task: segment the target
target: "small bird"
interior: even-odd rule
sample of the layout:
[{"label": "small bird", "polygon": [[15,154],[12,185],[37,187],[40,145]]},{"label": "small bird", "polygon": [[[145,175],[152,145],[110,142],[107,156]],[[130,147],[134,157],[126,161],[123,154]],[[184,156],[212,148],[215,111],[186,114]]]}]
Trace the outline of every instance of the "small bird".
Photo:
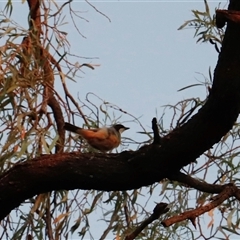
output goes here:
[{"label": "small bird", "polygon": [[65,122],[64,129],[78,134],[86,140],[90,146],[94,148],[103,152],[106,152],[118,147],[121,142],[121,133],[129,129],[129,128],[119,124],[114,125],[108,128],[107,127],[92,129],[83,129],[69,123]]}]

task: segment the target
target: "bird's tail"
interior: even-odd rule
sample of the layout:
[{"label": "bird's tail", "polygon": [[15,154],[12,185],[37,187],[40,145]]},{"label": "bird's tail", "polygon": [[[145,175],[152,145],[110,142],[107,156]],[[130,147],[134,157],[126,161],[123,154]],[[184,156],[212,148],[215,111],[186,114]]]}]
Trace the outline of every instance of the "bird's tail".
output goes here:
[{"label": "bird's tail", "polygon": [[64,127],[65,130],[70,131],[76,133],[78,133],[78,135],[81,131],[83,129],[69,123],[65,122]]}]

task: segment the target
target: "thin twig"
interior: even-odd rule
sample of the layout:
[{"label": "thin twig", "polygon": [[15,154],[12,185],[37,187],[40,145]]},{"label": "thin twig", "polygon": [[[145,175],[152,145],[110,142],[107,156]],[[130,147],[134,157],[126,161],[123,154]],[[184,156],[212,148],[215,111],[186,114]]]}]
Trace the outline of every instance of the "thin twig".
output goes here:
[{"label": "thin twig", "polygon": [[100,11],[93,5],[87,0],[85,0],[94,10],[105,17],[109,20],[110,23],[111,21],[111,19],[106,15]]},{"label": "thin twig", "polygon": [[99,240],[104,240],[107,236],[109,232],[110,232],[113,227],[113,223],[117,220],[118,216],[118,211],[115,211],[113,215],[112,214],[111,219],[109,225],[105,230]]},{"label": "thin twig", "polygon": [[66,2],[65,2],[59,9],[57,12],[51,15],[49,15],[49,17],[53,17],[57,15],[61,12],[64,7],[65,6],[73,1],[74,0],[70,0]]},{"label": "thin twig", "polygon": [[49,193],[48,197],[47,195],[47,202],[46,213],[46,217],[44,218],[46,225],[47,229],[47,233],[49,240],[54,240],[52,227],[51,222],[50,204],[50,194],[52,193]]}]

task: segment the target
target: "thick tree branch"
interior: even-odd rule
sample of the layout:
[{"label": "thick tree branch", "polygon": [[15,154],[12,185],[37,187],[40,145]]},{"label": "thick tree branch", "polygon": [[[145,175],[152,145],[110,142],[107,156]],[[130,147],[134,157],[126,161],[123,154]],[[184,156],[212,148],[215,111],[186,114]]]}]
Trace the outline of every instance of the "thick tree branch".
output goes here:
[{"label": "thick tree branch", "polygon": [[[64,153],[39,157],[16,165],[11,169],[0,177],[0,206],[2,206],[0,213],[0,220],[4,217],[13,209],[26,199],[40,193],[56,190],[64,189],[68,190],[73,189],[93,189],[109,191],[112,190],[125,190],[137,188],[151,184],[171,175],[173,173],[177,172],[184,166],[192,162],[208,149],[230,130],[236,120],[240,110],[240,28],[239,24],[228,20],[228,24],[218,62],[215,70],[213,86],[207,101],[205,105],[186,123],[180,127],[174,130],[161,139],[161,145],[152,145],[134,152],[130,151],[119,154],[96,154]],[[236,0],[230,1],[230,10],[240,11],[240,1]]]}]

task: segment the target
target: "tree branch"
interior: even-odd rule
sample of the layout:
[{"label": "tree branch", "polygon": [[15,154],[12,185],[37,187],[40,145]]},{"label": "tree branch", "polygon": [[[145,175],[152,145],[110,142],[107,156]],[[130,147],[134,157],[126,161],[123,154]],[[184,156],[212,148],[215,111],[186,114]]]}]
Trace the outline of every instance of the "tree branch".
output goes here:
[{"label": "tree branch", "polygon": [[237,187],[232,185],[227,185],[222,192],[215,197],[213,201],[205,205],[200,207],[193,210],[188,211],[176,216],[174,216],[170,218],[163,221],[162,220],[162,224],[164,227],[168,227],[174,224],[175,223],[180,222],[187,219],[192,220],[206,212],[207,212],[216,207],[220,205],[224,201],[235,194],[235,191],[238,191]]},{"label": "tree branch", "polygon": [[132,240],[136,238],[141,232],[141,231],[154,221],[158,219],[161,215],[169,211],[169,208],[167,208],[168,203],[158,203],[155,207],[151,216],[142,222],[139,227],[136,228],[132,233],[127,236],[126,236],[125,240]]},{"label": "tree branch", "polygon": [[177,181],[188,185],[188,186],[203,192],[212,193],[219,193],[223,191],[226,185],[221,185],[211,184],[201,181],[198,180],[182,173],[180,172],[176,173],[175,173],[169,176],[168,177],[169,180]]},{"label": "tree branch", "polygon": [[154,118],[152,120],[152,126],[154,137],[153,144],[161,144],[161,138],[159,134],[159,130],[157,124],[157,120],[158,119]]}]

